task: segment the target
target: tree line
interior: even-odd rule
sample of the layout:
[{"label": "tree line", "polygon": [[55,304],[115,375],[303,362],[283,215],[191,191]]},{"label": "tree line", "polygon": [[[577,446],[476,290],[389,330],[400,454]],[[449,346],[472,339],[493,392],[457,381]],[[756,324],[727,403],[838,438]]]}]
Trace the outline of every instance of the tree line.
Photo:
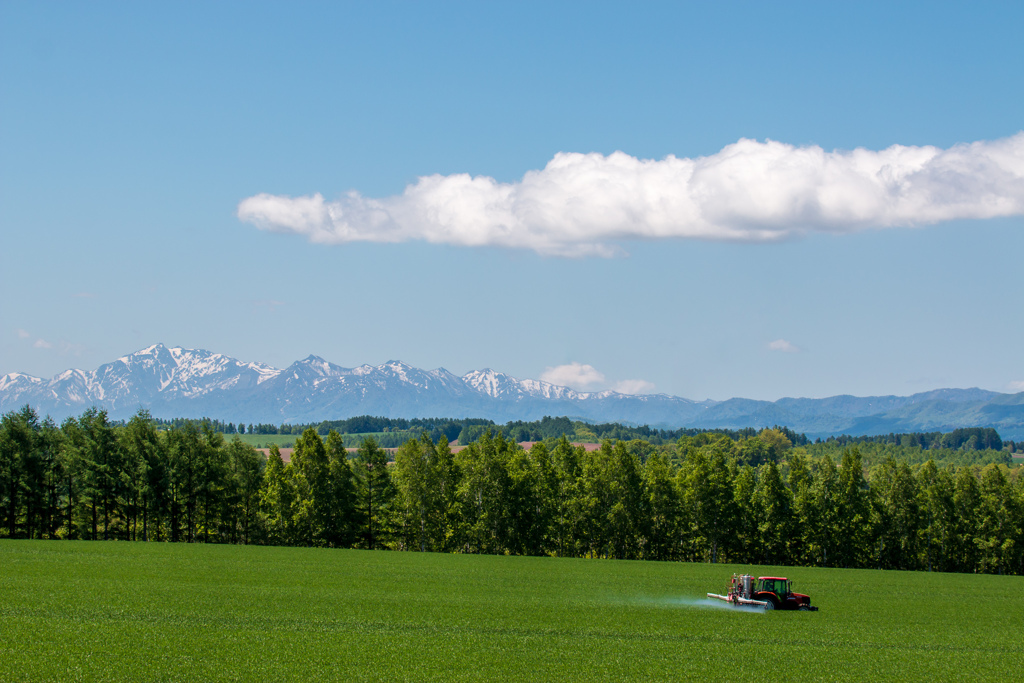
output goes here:
[{"label": "tree line", "polygon": [[815,454],[824,444],[795,447],[783,431],[771,429],[737,439],[723,432],[682,437],[672,446],[655,446],[643,440],[606,440],[593,452],[573,445],[564,435],[524,449],[501,433],[487,433],[456,453],[442,433],[436,440],[426,431],[399,447],[392,463],[373,438],[363,440],[353,458],[338,431],[323,436],[311,427],[298,437],[289,463],[274,446],[268,456],[199,422],[184,422],[161,430],[145,411],[123,424],[112,424],[103,411],[91,409],[58,425],[26,408],[0,418],[0,537],[28,538],[240,543],[450,552],[1008,573],[1024,574],[1024,476],[1004,463],[940,467],[933,459],[916,466],[885,454],[867,468],[858,445]]},{"label": "tree line", "polygon": [[495,424],[492,420],[477,418],[452,419],[448,418],[391,418],[365,415],[339,420],[327,420],[314,423],[283,423],[279,425],[268,423],[233,423],[211,418],[153,418],[154,422],[161,428],[178,428],[190,422],[198,422],[209,427],[212,431],[228,435],[240,434],[263,435],[301,435],[308,429],[312,428],[323,437],[333,430],[341,434],[357,434],[381,432],[407,432],[417,434],[428,432],[434,440],[443,435],[451,441],[456,440],[465,428],[481,425],[493,428]]},{"label": "tree line", "polygon": [[871,436],[856,436],[842,435],[828,439],[843,446],[864,443],[896,445],[925,449],[978,450],[1001,450],[1008,445],[1013,453],[1013,441],[1004,442],[994,428],[957,428],[950,432],[896,433]]},{"label": "tree line", "polygon": [[[564,417],[546,416],[539,420],[529,421],[516,420],[500,425],[489,419],[473,418],[394,418],[364,415],[344,419],[302,424],[233,423],[211,418],[200,418],[200,422],[223,434],[300,435],[312,427],[323,437],[333,430],[341,434],[392,433],[420,434],[427,431],[435,442],[443,435],[451,442],[467,444],[477,440],[485,433],[502,434],[506,439],[518,442],[532,442],[567,437],[570,441],[595,442],[606,440],[643,440],[653,445],[674,444],[678,439],[708,433],[727,434],[735,441],[755,436],[763,430],[747,428],[733,430],[727,429],[688,428],[666,429],[616,423],[591,423]],[[1012,453],[1021,447],[1014,442],[1002,440],[994,428],[959,428],[950,432],[898,433],[868,436],[841,435],[815,439],[814,444],[860,445],[864,444],[889,445],[926,450],[1006,450]],[[812,442],[807,436],[776,424],[773,429],[782,432],[793,446],[809,446]],[[178,427],[195,420],[191,418],[153,419],[160,427]]]}]

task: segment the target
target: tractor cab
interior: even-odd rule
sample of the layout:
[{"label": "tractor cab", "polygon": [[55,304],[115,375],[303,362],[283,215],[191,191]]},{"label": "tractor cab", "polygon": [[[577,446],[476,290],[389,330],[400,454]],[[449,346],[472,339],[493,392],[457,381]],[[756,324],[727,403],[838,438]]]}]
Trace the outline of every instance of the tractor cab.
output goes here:
[{"label": "tractor cab", "polygon": [[767,592],[774,593],[781,600],[785,600],[791,592],[790,582],[787,578],[779,577],[759,577],[758,582],[758,592]]}]

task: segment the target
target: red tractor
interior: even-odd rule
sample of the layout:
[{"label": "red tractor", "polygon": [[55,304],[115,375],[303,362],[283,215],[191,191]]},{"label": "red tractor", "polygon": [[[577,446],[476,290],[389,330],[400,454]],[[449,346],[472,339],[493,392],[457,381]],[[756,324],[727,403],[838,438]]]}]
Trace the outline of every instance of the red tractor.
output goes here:
[{"label": "red tractor", "polygon": [[738,576],[734,574],[727,593],[723,595],[708,593],[708,597],[722,600],[734,605],[760,606],[765,610],[781,609],[785,610],[818,611],[817,606],[811,606],[809,596],[792,592],[791,580],[784,577],[758,577],[755,585],[753,576],[749,575]]}]

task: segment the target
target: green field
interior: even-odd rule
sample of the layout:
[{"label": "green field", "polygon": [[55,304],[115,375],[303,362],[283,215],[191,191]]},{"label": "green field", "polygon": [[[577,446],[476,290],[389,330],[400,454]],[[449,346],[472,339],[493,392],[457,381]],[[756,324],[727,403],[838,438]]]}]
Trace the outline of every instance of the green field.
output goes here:
[{"label": "green field", "polygon": [[226,434],[224,436],[225,440],[230,441],[237,437],[244,443],[259,448],[269,448],[271,444],[275,443],[280,447],[292,447],[294,443],[298,438],[298,435],[256,434],[246,434],[242,435],[234,434],[230,435]]},{"label": "green field", "polygon": [[719,565],[204,545],[0,540],[0,681],[144,680],[665,680],[704,677],[733,680],[1012,680],[1021,675],[1024,578],[850,570],[755,568],[754,573],[783,573],[793,579],[797,591],[809,593],[821,612],[744,612],[700,605],[707,590],[720,590],[735,566]]}]

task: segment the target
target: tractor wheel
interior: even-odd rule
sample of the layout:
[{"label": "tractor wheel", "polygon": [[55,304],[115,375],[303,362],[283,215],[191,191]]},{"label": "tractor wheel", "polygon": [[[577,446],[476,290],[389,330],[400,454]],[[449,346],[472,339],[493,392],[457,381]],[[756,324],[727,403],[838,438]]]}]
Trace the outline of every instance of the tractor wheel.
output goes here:
[{"label": "tractor wheel", "polygon": [[805,604],[801,604],[798,609],[798,611],[810,611],[810,607],[809,606]]},{"label": "tractor wheel", "polygon": [[775,608],[774,600],[770,599],[767,599],[764,608],[765,611],[774,610]]}]

